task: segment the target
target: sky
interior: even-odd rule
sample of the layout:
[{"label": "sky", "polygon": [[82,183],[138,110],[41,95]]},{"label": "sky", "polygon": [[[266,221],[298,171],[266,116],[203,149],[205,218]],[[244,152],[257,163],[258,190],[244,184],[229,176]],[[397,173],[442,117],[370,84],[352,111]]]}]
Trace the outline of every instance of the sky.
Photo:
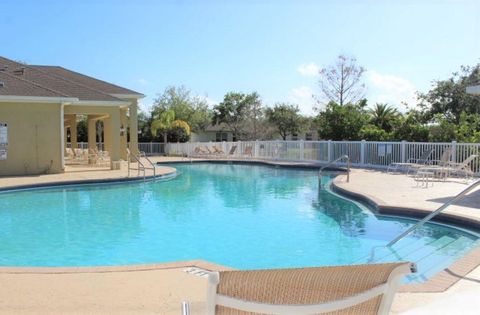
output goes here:
[{"label": "sky", "polygon": [[138,91],[146,95],[141,101],[141,108],[148,111],[155,98],[169,86],[185,85],[192,93],[205,98],[212,106],[221,101],[226,93],[232,91],[248,93],[258,91],[265,105],[272,106],[278,102],[290,102],[298,104],[304,114],[313,114],[314,101],[312,97],[320,92],[318,85],[318,70],[335,62],[338,55],[343,54],[357,59],[357,63],[367,69],[362,78],[367,87],[366,96],[370,106],[378,102],[385,102],[405,111],[402,101],[414,106],[415,93],[428,91],[434,80],[446,79],[462,65],[474,65],[480,62],[480,0],[371,1],[363,0],[311,1],[254,0],[154,1],[141,0],[123,1],[118,0],[48,1],[0,0],[1,56],[31,64],[58,65]]}]

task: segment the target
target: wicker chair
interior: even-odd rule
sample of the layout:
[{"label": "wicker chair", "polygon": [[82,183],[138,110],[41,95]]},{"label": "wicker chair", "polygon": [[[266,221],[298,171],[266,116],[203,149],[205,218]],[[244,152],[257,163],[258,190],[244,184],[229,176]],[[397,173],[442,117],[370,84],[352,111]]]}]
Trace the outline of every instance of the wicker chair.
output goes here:
[{"label": "wicker chair", "polygon": [[[401,279],[406,275],[415,271],[415,265],[410,263],[388,263],[384,264],[353,265],[294,269],[283,269],[240,271],[226,271],[210,273],[207,296],[207,308],[206,314],[237,315],[272,314],[321,314],[325,313],[338,314],[388,314],[391,306],[394,295],[400,284]],[[184,313],[188,309],[188,305],[184,305]]]}]

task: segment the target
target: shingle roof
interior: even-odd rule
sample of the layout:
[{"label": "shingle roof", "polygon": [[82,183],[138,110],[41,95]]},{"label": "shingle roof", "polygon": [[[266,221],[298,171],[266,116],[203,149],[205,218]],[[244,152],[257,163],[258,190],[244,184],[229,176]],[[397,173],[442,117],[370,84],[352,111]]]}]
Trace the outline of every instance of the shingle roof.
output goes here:
[{"label": "shingle roof", "polygon": [[[63,70],[54,72],[45,69],[49,67],[25,65],[2,57],[0,57],[0,72],[2,76],[3,87],[0,87],[0,95],[29,96],[46,96],[69,97],[77,98],[81,101],[120,101],[122,100],[109,94],[132,94],[133,91],[124,88],[124,93],[112,93],[111,91],[118,91],[123,88],[112,85],[105,82],[98,80],[61,68]],[[96,81],[103,82],[102,86]],[[82,82],[77,78],[82,77]],[[65,76],[61,76],[62,72]],[[111,87],[116,87],[116,90]],[[108,86],[110,88],[104,89]]]},{"label": "shingle roof", "polygon": [[58,92],[45,88],[39,85],[34,84],[19,77],[5,72],[0,70],[0,95],[23,96],[30,96],[53,97],[67,97],[67,95],[62,94]]},{"label": "shingle roof", "polygon": [[57,76],[94,89],[110,94],[122,94],[144,96],[141,93],[125,88],[116,85],[111,83],[88,76],[59,66],[32,65],[30,67],[45,71],[51,75]]}]

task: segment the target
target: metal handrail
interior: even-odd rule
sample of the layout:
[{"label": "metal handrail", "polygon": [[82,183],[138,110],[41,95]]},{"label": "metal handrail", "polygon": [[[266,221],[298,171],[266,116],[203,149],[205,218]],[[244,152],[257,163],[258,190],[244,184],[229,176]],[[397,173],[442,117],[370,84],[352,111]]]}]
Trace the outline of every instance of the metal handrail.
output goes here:
[{"label": "metal handrail", "polygon": [[399,235],[394,239],[385,246],[389,247],[393,245],[410,233],[414,230],[421,226],[428,221],[448,207],[453,203],[463,198],[467,193],[471,191],[475,188],[480,185],[480,180],[478,180],[471,184],[465,189],[458,194],[453,198],[448,201],[441,206],[439,208],[432,212],[416,224],[411,227]]},{"label": "metal handrail", "polygon": [[320,168],[319,172],[319,176],[321,176],[322,171],[326,168],[330,166],[331,166],[337,162],[342,161],[340,160],[346,159],[347,161],[347,182],[349,182],[350,170],[350,166],[351,162],[349,157],[348,155],[344,155],[330,162],[324,166]]},{"label": "metal handrail", "polygon": [[[128,164],[128,177],[130,177],[130,170],[135,170],[139,171],[137,173],[138,177],[140,175],[140,171],[143,171],[143,175],[144,179],[146,175],[145,172],[145,167],[138,157],[134,154],[133,155],[130,151],[126,151],[128,152],[127,156]],[[133,157],[134,159],[138,164],[138,168],[131,168],[130,163],[130,158]]]},{"label": "metal handrail", "polygon": [[156,171],[155,164],[149,159],[144,151],[140,151],[139,154],[140,152],[140,158],[142,158],[142,157],[146,159],[152,167],[148,169],[152,169],[153,171],[153,175],[156,176]]}]

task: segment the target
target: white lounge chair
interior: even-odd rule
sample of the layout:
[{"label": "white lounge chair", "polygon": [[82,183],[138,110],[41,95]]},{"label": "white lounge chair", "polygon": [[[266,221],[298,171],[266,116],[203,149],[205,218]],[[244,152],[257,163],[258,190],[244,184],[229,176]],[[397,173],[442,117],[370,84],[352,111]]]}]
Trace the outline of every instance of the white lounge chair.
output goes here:
[{"label": "white lounge chair", "polygon": [[434,151],[434,150],[435,149],[431,148],[429,149],[424,151],[418,159],[408,159],[407,162],[394,162],[390,164],[387,168],[387,173],[390,172],[397,172],[399,168],[400,169],[406,169],[408,174],[412,171],[410,170],[416,170],[420,167],[424,166],[428,163],[430,156]]},{"label": "white lounge chair", "polygon": [[459,163],[453,162],[448,163],[447,167],[450,174],[454,174],[463,175],[466,179],[469,177],[473,176],[474,173],[471,168],[470,165],[477,157],[478,159],[478,155],[474,154],[472,154],[467,158],[463,161]]},{"label": "white lounge chair", "polygon": [[[231,314],[239,315],[248,314],[318,314],[338,311],[334,314],[388,314],[396,291],[400,285],[400,281],[405,275],[415,272],[415,265],[410,263],[388,263],[382,264],[355,265],[309,268],[211,272],[208,279],[206,315],[220,314],[224,315]],[[189,311],[188,303],[184,302],[183,307],[183,314],[187,315]]]}]

